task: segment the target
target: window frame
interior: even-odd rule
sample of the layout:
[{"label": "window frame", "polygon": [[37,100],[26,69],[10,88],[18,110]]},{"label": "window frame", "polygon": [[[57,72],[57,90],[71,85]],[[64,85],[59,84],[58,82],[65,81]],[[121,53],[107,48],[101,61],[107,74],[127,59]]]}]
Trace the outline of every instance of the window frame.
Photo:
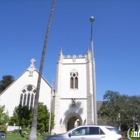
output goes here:
[{"label": "window frame", "polygon": [[21,91],[19,104],[22,106],[28,106],[29,110],[30,109],[34,107],[34,102],[36,93],[36,89],[33,85],[29,84],[30,85],[26,85]]},{"label": "window frame", "polygon": [[79,83],[78,71],[77,73],[77,71],[74,71],[70,72],[70,89],[76,90],[77,88],[78,90],[79,85],[78,87]]},{"label": "window frame", "polygon": [[[88,135],[87,131],[88,133],[87,129],[88,131],[87,127],[81,127],[79,128],[78,128],[74,130],[71,132],[71,136],[83,136]],[[81,129],[85,129],[85,134],[83,134],[79,133],[78,135],[73,134],[77,131],[78,134],[78,129],[79,130],[83,130]]]},{"label": "window frame", "polygon": [[[89,127],[88,128],[88,135],[105,135],[105,134],[101,128],[97,126],[92,126],[94,127],[91,126]],[[98,133],[92,134],[90,134],[90,129],[92,128],[98,128]]]}]

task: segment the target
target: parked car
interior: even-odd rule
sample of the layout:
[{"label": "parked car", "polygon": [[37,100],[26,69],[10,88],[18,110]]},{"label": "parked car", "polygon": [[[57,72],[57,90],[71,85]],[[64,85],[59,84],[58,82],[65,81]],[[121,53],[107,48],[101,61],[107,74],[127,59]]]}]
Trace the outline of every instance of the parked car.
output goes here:
[{"label": "parked car", "polygon": [[0,140],[6,140],[6,132],[4,131],[0,131]]},{"label": "parked car", "polygon": [[84,126],[80,126],[68,131],[69,132],[63,133],[65,134],[60,134],[48,136],[43,139],[44,140],[82,140],[80,139],[87,140],[123,140],[121,133],[120,133],[116,127],[108,126],[92,125],[82,125]]}]

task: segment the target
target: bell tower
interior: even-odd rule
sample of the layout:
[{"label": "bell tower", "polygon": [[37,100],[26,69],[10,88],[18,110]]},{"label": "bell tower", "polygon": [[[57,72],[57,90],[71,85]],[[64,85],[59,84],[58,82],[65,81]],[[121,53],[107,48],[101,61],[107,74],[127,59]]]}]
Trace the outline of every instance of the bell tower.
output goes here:
[{"label": "bell tower", "polygon": [[55,125],[53,131],[52,129],[52,133],[63,133],[70,129],[79,125],[89,124],[93,124],[93,90],[92,75],[92,54],[90,50],[89,49],[85,55],[71,55],[73,56],[67,55],[68,56],[63,55],[62,50],[61,48],[59,55],[59,58],[57,63],[56,80],[55,105],[54,103],[54,105]]}]

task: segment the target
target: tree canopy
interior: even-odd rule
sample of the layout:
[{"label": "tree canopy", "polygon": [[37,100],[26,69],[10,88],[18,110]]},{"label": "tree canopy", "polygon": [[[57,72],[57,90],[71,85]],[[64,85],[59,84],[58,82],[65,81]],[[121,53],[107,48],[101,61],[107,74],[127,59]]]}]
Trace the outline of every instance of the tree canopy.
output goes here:
[{"label": "tree canopy", "polygon": [[4,125],[9,121],[9,117],[8,112],[5,112],[5,106],[3,105],[4,106],[0,106],[0,125]]},{"label": "tree canopy", "polygon": [[6,75],[2,77],[2,80],[0,80],[0,93],[6,89],[14,80],[14,77],[10,75]]},{"label": "tree canopy", "polygon": [[[10,120],[9,124],[14,125],[12,124],[18,125],[23,127],[21,128],[28,128],[26,127],[30,128],[31,126],[33,111],[34,110],[30,109],[26,106],[22,107],[20,104],[19,106],[15,107],[13,114],[13,115]],[[38,108],[37,124],[37,129],[40,133],[45,132],[47,132],[49,127],[49,118],[50,114],[48,109],[47,109],[46,105],[43,105],[43,103],[39,103]],[[51,129],[54,125],[54,115],[52,113],[51,125]]]},{"label": "tree canopy", "polygon": [[116,92],[108,90],[103,97],[104,100],[102,105],[99,111],[99,117],[106,119],[106,123],[110,125],[114,125],[119,126],[121,124],[126,124],[132,127],[133,123],[139,123],[140,121],[140,96],[134,96],[122,95],[118,92]]}]

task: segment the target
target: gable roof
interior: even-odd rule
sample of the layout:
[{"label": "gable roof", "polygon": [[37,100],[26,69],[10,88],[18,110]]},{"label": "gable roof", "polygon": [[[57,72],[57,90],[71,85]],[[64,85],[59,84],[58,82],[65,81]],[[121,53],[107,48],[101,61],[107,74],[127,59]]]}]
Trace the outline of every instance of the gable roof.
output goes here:
[{"label": "gable roof", "polygon": [[[19,78],[20,80],[20,76],[21,78],[23,74],[24,75],[27,71],[36,71],[38,74],[39,76],[39,71],[37,69],[34,65],[35,59],[31,59],[31,63],[29,67],[15,80],[4,90],[0,93],[1,96],[6,90],[8,90]],[[52,88],[52,87],[49,83],[43,76],[42,74],[41,78],[47,83],[50,88]]]}]

